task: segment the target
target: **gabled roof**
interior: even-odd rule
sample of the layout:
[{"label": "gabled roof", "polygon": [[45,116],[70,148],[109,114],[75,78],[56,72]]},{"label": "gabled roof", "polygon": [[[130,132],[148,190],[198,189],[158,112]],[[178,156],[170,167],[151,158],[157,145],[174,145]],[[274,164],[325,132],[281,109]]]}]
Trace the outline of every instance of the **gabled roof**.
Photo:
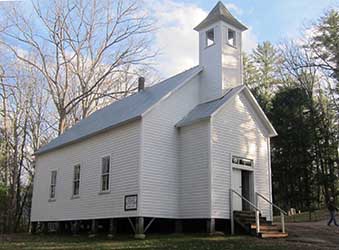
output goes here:
[{"label": "gabled roof", "polygon": [[232,88],[226,91],[226,93],[223,97],[204,103],[198,105],[192,110],[181,120],[176,124],[176,127],[182,127],[190,125],[194,123],[205,119],[209,119],[213,113],[229,100],[231,98],[241,91],[245,86],[241,85],[234,88]]},{"label": "gabled roof", "polygon": [[251,93],[249,89],[244,85],[240,85],[238,86],[227,90],[224,96],[220,98],[204,103],[198,105],[192,110],[181,120],[176,124],[176,127],[181,127],[188,126],[197,122],[204,120],[210,119],[214,113],[215,113],[224,105],[230,100],[238,94],[243,91],[246,96],[247,96],[249,101],[266,128],[270,137],[273,137],[277,135],[277,133],[272,125],[262,110],[254,97]]},{"label": "gabled roof", "polygon": [[247,30],[247,27],[237,20],[224,5],[220,0],[217,4],[203,21],[193,29],[197,31],[201,30],[211,25],[211,24],[221,20],[226,22],[243,31]]},{"label": "gabled roof", "polygon": [[142,91],[115,102],[102,109],[95,112],[88,117],[82,120],[46,145],[40,148],[35,154],[41,154],[84,139],[107,130],[137,119],[140,119],[142,115],[160,100],[202,71],[202,67],[197,66],[181,73],[150,87],[146,88]]}]

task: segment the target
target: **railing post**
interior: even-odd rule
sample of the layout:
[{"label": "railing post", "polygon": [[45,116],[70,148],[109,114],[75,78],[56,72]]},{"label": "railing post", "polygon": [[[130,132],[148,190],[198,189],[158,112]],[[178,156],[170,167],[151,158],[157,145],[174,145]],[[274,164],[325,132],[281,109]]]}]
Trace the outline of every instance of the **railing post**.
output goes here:
[{"label": "railing post", "polygon": [[231,235],[234,235],[235,231],[234,219],[233,204],[233,192],[231,188],[230,190],[230,212],[231,228]]},{"label": "railing post", "polygon": [[256,211],[256,230],[257,236],[260,232],[260,213],[257,209]]},{"label": "railing post", "polygon": [[283,233],[285,233],[285,224],[284,213],[282,212],[280,212],[281,218],[282,232]]}]

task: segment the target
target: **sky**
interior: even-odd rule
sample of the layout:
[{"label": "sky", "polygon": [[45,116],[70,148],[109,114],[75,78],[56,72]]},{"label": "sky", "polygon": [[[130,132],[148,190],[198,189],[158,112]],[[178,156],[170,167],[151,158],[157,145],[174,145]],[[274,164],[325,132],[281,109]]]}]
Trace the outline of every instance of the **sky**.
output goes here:
[{"label": "sky", "polygon": [[[339,0],[224,0],[223,3],[231,12],[236,17],[250,29],[243,34],[243,46],[245,51],[248,52],[255,48],[257,44],[267,40],[275,44],[288,39],[296,39],[300,36],[303,29],[310,26],[317,19],[327,10],[332,7],[339,8]],[[192,29],[206,17],[208,13],[216,4],[218,0],[145,0],[146,6],[151,12],[157,22],[158,29],[156,33],[155,45],[160,49],[161,53],[157,61],[156,68],[160,71],[162,76],[166,77],[187,69],[198,64],[198,33]]]},{"label": "sky", "polygon": [[[137,0],[142,1],[140,6],[155,20],[156,26],[152,47],[159,50],[160,54],[155,61],[154,66],[161,78],[166,78],[194,66],[198,64],[198,33],[192,29],[202,21],[213,7],[217,4],[218,0]],[[301,36],[302,30],[308,27],[322,15],[327,10],[332,7],[339,8],[339,0],[221,0],[233,15],[249,28],[243,35],[243,48],[245,52],[249,52],[259,44],[265,41],[269,41],[275,44],[285,40],[296,39]],[[21,4],[31,2],[28,0],[20,0]],[[0,0],[0,2],[7,0]]]}]

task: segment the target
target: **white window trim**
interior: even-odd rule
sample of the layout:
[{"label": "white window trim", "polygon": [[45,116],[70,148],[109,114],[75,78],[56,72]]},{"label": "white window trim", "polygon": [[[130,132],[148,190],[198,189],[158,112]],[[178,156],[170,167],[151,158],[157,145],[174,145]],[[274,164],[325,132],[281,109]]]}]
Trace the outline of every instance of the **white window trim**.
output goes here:
[{"label": "white window trim", "polygon": [[[111,175],[111,158],[113,158],[109,155],[106,155],[101,157],[100,166],[100,190],[99,194],[103,194],[110,193],[110,189],[111,183],[110,179]],[[104,174],[103,171],[103,159],[106,159],[104,158],[109,158],[109,172]],[[104,175],[108,175],[108,188],[107,190],[103,190],[102,188],[103,182],[103,177]]]},{"label": "white window trim", "polygon": [[[72,198],[79,198],[80,196],[80,191],[81,175],[81,165],[80,163],[78,164],[73,165],[73,179],[72,184],[73,182],[72,189]],[[79,167],[79,178],[77,179],[75,179],[75,168],[78,167]],[[78,194],[74,194],[75,188],[75,182],[79,182]]]},{"label": "white window trim", "polygon": [[[49,201],[55,201],[56,199],[56,190],[57,184],[58,174],[58,170],[56,169],[54,169],[50,171],[50,178],[49,193]],[[53,185],[52,181],[52,177],[54,171],[56,174],[55,178],[55,182]],[[52,187],[54,187],[54,197],[51,197],[52,191]]]}]

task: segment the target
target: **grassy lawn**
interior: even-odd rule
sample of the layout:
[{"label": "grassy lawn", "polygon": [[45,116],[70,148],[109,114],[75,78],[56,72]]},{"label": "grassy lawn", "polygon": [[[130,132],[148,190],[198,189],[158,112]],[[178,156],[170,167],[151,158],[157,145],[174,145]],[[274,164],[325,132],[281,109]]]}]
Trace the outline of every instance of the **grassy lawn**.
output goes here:
[{"label": "grassy lawn", "polygon": [[281,249],[298,250],[305,249],[305,244],[290,243],[284,239],[268,240],[258,239],[254,237],[246,236],[209,237],[202,235],[166,235],[158,236],[154,235],[148,236],[146,240],[135,240],[130,237],[124,237],[120,236],[111,240],[103,237],[94,238],[90,239],[84,236],[73,237],[71,236],[59,236],[47,235],[33,236],[26,234],[16,234],[18,235],[2,236],[0,234],[0,250],[17,250],[15,249],[26,250],[30,249],[39,250],[59,250],[64,249],[85,250],[94,249],[99,250],[114,249],[125,250],[123,249],[154,250],[170,249],[183,250],[193,249],[198,250],[226,250],[230,249],[239,250],[283,250]]}]

